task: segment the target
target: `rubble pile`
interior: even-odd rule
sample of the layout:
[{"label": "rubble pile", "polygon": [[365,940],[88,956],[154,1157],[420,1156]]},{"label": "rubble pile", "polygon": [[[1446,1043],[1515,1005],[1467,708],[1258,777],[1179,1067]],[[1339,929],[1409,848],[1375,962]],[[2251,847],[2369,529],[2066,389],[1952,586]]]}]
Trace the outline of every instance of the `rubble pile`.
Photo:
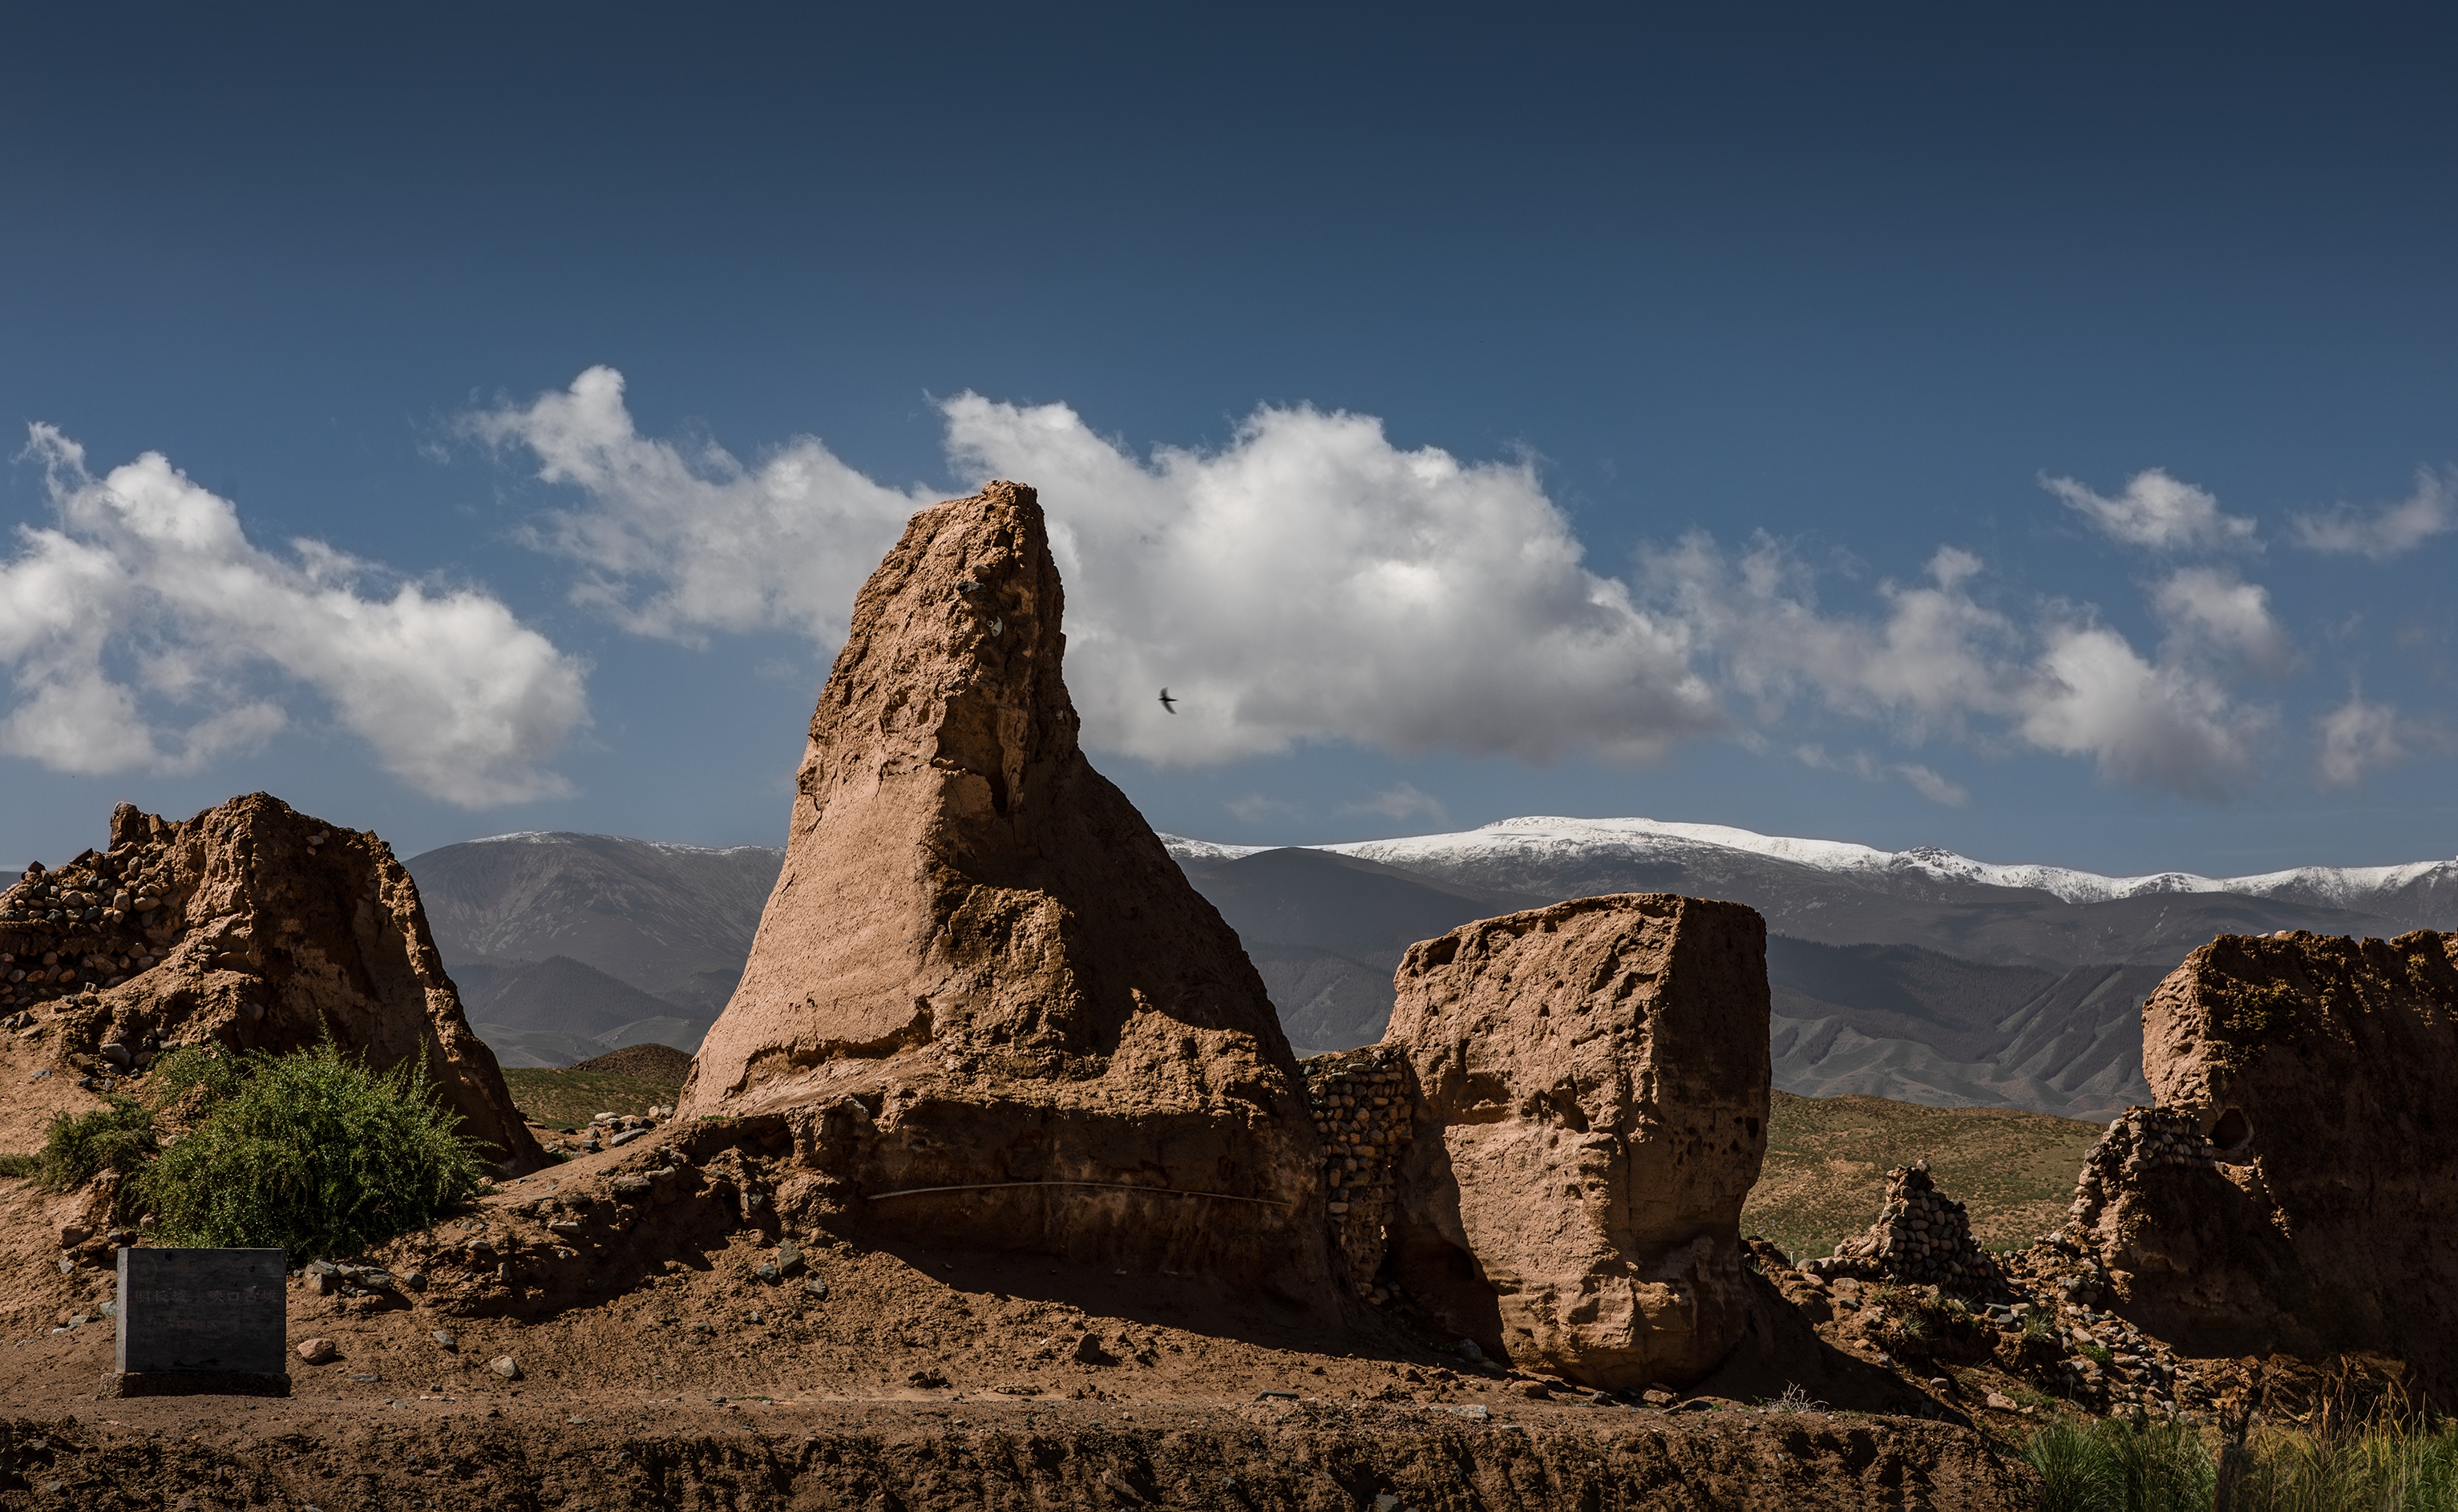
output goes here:
[{"label": "rubble pile", "polygon": [[1965,1206],[1936,1189],[1926,1159],[1888,1170],[1885,1199],[1879,1218],[1864,1235],[1842,1243],[1833,1255],[1804,1262],[1802,1269],[1815,1274],[1932,1283],[1954,1293],[1982,1296],[2002,1290],[2003,1278],[1996,1264],[1972,1236]]}]

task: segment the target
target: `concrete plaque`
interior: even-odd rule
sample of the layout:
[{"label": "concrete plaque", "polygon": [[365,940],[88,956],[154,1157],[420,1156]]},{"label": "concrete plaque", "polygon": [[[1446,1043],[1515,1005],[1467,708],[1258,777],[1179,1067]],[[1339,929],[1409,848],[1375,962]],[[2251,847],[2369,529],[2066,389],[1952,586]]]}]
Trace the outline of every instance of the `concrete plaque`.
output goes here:
[{"label": "concrete plaque", "polygon": [[281,1249],[142,1248],[122,1248],[117,1252],[116,1367],[123,1396],[172,1391],[286,1391],[285,1254]]}]

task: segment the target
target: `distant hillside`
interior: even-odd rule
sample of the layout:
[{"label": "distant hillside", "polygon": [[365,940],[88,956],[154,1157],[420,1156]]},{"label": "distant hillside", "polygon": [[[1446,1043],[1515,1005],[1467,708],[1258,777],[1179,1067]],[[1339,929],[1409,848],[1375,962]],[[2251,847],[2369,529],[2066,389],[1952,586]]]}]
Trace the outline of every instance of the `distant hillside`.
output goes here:
[{"label": "distant hillside", "polygon": [[[1632,891],[1663,891],[1742,901],[1760,910],[1774,932],[1832,944],[1902,943],[1987,963],[2029,965],[2057,972],[2100,962],[2170,966],[2215,935],[2302,928],[2326,934],[2395,934],[2411,928],[2458,926],[2458,861],[2365,868],[2311,867],[2237,879],[2209,879],[2179,873],[2115,879],[2048,865],[1981,863],[1931,846],[1890,853],[1846,842],[1763,836],[1734,828],[1627,818],[1594,820],[1533,818],[1500,821],[1473,831],[1320,847],[1443,881],[1552,899]],[[1173,839],[1173,849],[1191,864],[1215,865],[1248,849]]]},{"label": "distant hillside", "polygon": [[[1406,946],[1473,920],[1605,891],[1666,891],[1747,901],[1770,921],[1771,1048],[1778,1087],[1805,1095],[1870,1094],[1923,1103],[2017,1107],[2101,1119],[2149,1095],[2140,1071],[2138,1005],[2169,968],[2214,935],[2298,928],[2360,936],[2458,923],[2458,862],[2294,870],[2248,878],[2103,877],[2052,866],[1982,863],[1929,847],[1900,851],[1652,820],[1533,818],[1456,834],[1310,848],[1249,848],[1163,837],[1190,879],[1240,935],[1296,1046],[1310,1053],[1373,1042],[1388,1023],[1392,973]],[[506,1064],[564,1065],[631,1042],[696,1047],[738,980],[782,854],[761,847],[711,850],[558,832],[518,835],[444,847],[411,860],[441,951]],[[591,970],[659,1004],[612,991],[579,972]]]},{"label": "distant hillside", "polygon": [[1927,1158],[1940,1190],[1968,1205],[1975,1238],[1986,1248],[2001,1250],[2028,1244],[2063,1221],[2085,1155],[2105,1126],[2018,1109],[1930,1107],[1867,1096],[1804,1098],[1779,1091],[1773,1096],[1765,1164],[1740,1216],[1743,1232],[1764,1235],[1795,1257],[1828,1254],[1840,1238],[1864,1232],[1880,1214],[1887,1169]]},{"label": "distant hillside", "polygon": [[2093,964],[2061,972],[1977,963],[1907,945],[1829,945],[1774,935],[1767,945],[1775,1084],[1785,1090],[1808,1096],[1869,1093],[1931,1105],[2013,1106],[2101,1120],[2152,1097],[2141,1070],[2140,1005],[2167,972],[2164,966]]},{"label": "distant hillside", "polygon": [[[1775,1085],[1802,1095],[1873,1094],[1927,1103],[2022,1107],[2099,1119],[2150,1096],[2140,1070],[2139,1004],[2164,974],[2162,967],[2102,965],[2061,971],[1975,963],[1910,945],[1831,945],[1771,934],[1768,954]],[[1472,921],[1556,901],[1484,889],[1321,850],[1281,848],[1214,859],[1197,856],[1182,860],[1189,877],[1238,932],[1273,996],[1292,1043],[1305,1054],[1372,1043],[1385,1031],[1392,1003],[1391,976],[1407,945]]]},{"label": "distant hillside", "polygon": [[1283,847],[1187,869],[1189,879],[1233,926],[1265,982],[1287,1034],[1302,1053],[1347,1048],[1380,1039],[1392,1007],[1392,974],[1408,946],[1472,921],[1532,907],[1550,901],[1422,878],[1370,861],[1312,850]]},{"label": "distant hillside", "polygon": [[455,974],[469,1019],[523,1030],[552,1029],[592,1036],[641,1020],[674,1015],[674,1005],[566,955],[540,961],[465,967]]},{"label": "distant hillside", "polygon": [[521,834],[448,845],[406,861],[421,892],[439,951],[457,979],[468,966],[564,957],[576,961],[655,997],[684,1018],[715,1019],[739,976],[762,908],[782,862],[782,851],[762,847],[699,848],[560,832]]}]

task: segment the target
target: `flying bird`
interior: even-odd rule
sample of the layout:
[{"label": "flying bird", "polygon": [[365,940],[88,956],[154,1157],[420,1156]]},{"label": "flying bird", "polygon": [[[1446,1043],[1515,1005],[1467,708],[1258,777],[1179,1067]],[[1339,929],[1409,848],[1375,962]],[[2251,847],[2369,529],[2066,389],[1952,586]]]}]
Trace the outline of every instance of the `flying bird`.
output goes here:
[{"label": "flying bird", "polygon": [[1167,713],[1174,715],[1176,700],[1164,686],[1159,692],[1158,700],[1163,706]]}]

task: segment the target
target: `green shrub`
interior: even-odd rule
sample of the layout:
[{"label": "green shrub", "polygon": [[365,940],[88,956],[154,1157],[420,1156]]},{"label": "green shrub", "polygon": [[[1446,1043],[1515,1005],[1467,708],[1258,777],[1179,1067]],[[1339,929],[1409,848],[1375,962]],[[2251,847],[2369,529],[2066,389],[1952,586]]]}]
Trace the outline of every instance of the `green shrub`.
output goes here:
[{"label": "green shrub", "polygon": [[145,1078],[144,1092],[147,1106],[158,1113],[192,1122],[235,1094],[244,1077],[244,1059],[218,1047],[192,1045],[178,1046],[158,1057]]},{"label": "green shrub", "polygon": [[2216,1485],[2216,1466],[2211,1455],[2191,1429],[2174,1421],[2138,1426],[2115,1418],[2081,1427],[2060,1417],[2039,1427],[2027,1441],[2024,1455],[2042,1478],[2041,1512],[2208,1512]]},{"label": "green shrub", "polygon": [[329,1041],[310,1051],[223,1057],[221,1066],[169,1063],[175,1073],[155,1096],[188,1100],[199,1115],[189,1132],[162,1151],[132,1183],[169,1243],[223,1247],[281,1247],[298,1258],[348,1254],[433,1221],[481,1190],[482,1174],[477,1143],[456,1133],[460,1117],[443,1107],[418,1057],[382,1074],[345,1057]]},{"label": "green shrub", "polygon": [[126,1176],[137,1171],[156,1150],[152,1116],[146,1108],[130,1097],[106,1093],[106,1106],[79,1115],[56,1114],[50,1122],[42,1150],[36,1157],[38,1183],[48,1191],[64,1192],[75,1190],[107,1170]]},{"label": "green shrub", "polygon": [[39,1174],[41,1160],[39,1154],[13,1153],[0,1155],[0,1177],[31,1177]]}]

